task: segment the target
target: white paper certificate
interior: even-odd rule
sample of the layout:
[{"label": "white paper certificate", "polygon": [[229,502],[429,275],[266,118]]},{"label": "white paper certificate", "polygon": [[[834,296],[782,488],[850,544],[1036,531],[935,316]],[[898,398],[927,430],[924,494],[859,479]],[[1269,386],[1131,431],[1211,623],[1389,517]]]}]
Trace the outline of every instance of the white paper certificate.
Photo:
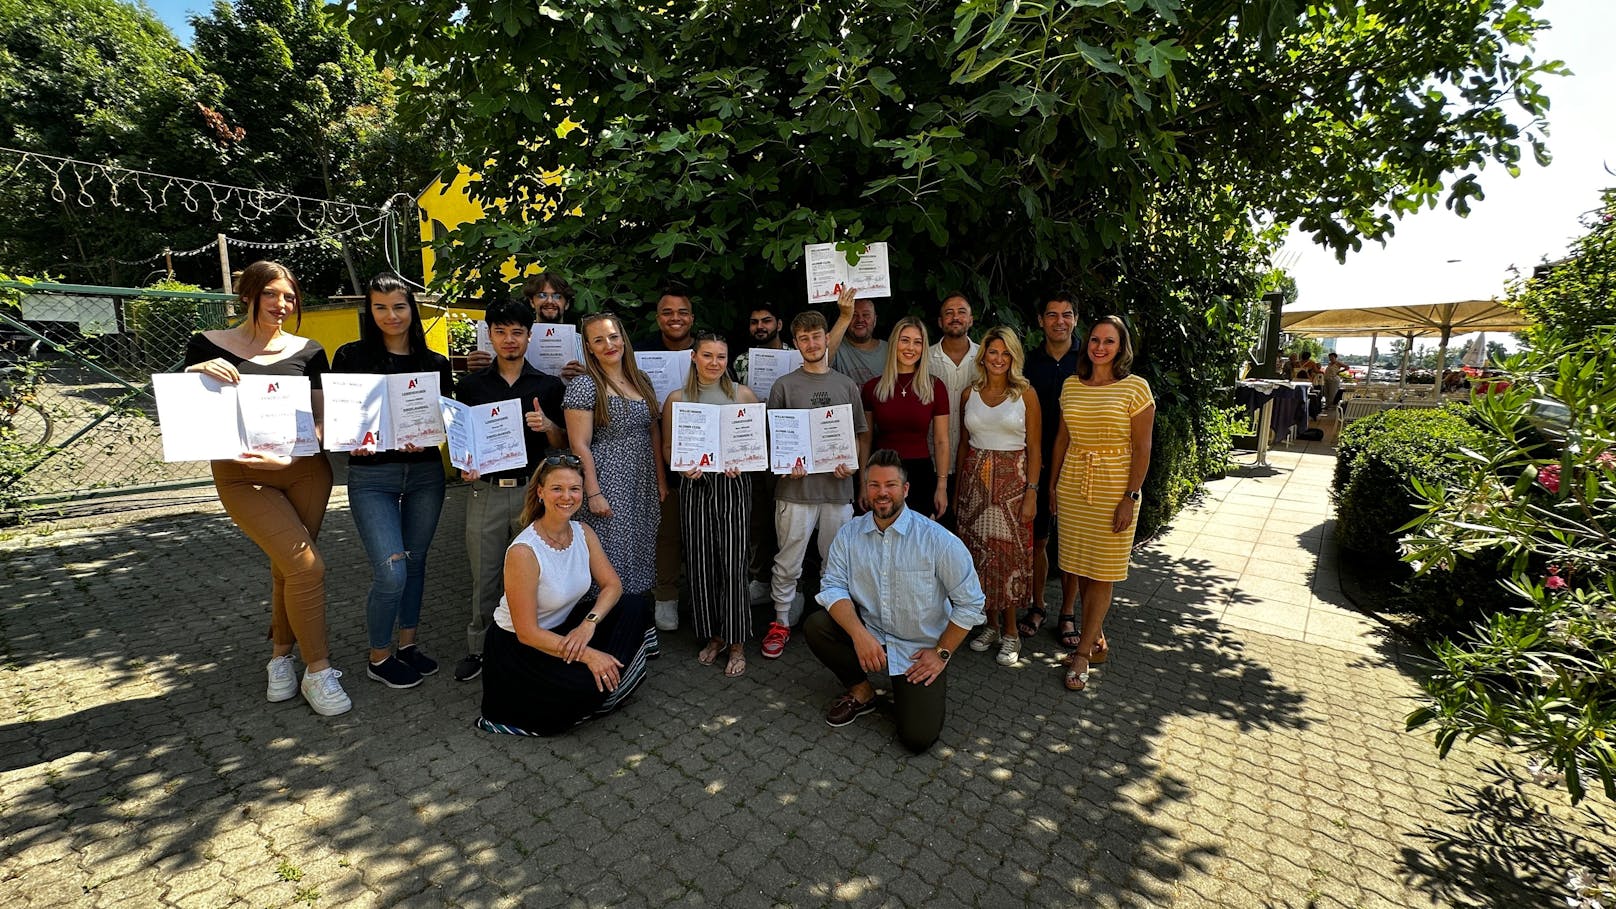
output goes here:
[{"label": "white paper certificate", "polygon": [[768,470],[769,464],[767,437],[767,407],[761,403],[724,405],[721,409],[723,466],[726,470],[732,468],[743,472]]},{"label": "white paper certificate", "polygon": [[292,456],[314,454],[320,451],[314,429],[309,378],[302,376],[243,374],[238,385],[225,384],[197,372],[152,375],[164,448],[164,461],[233,460],[247,452]]},{"label": "white paper certificate", "polygon": [[790,349],[751,348],[748,353],[747,368],[749,385],[760,401],[767,401],[774,382],[780,377],[801,367],[802,359],[799,351]]},{"label": "white paper certificate", "polygon": [[475,321],[475,349],[492,355],[494,353],[488,326],[486,322],[482,320]]},{"label": "white paper certificate", "polygon": [[572,361],[581,361],[581,352],[577,327],[567,324],[550,324],[538,323],[533,326],[526,359],[537,369],[550,375],[559,377],[565,364]]},{"label": "white paper certificate", "polygon": [[334,452],[361,449],[375,451],[404,449],[407,444],[426,449],[441,444],[445,438],[439,401],[440,382],[438,373],[427,372],[388,375],[332,373],[325,374],[324,418],[326,447]]},{"label": "white paper certificate", "polygon": [[830,472],[842,465],[853,471],[858,469],[856,438],[851,417],[851,405],[843,404],[830,407],[815,408],[812,412],[812,454],[813,472]]},{"label": "white paper certificate", "polygon": [[851,266],[847,261],[847,253],[838,251],[834,243],[810,244],[803,248],[809,303],[835,302],[843,286],[851,286],[857,289],[859,298],[891,297],[891,283],[886,242],[874,242],[855,252],[859,261]]},{"label": "white paper certificate", "polygon": [[461,469],[486,474],[525,466],[527,462],[521,404],[515,399],[480,405],[466,405],[446,397],[440,397],[439,402],[449,444],[451,464]]},{"label": "white paper certificate", "polygon": [[811,472],[811,429],[809,421],[809,411],[796,409],[772,409],[767,412],[771,472],[783,475],[792,473],[795,467],[800,466],[807,472]]},{"label": "white paper certificate", "polygon": [[692,363],[690,351],[648,351],[635,353],[636,362],[640,369],[646,373],[651,382],[656,400],[652,406],[653,413],[658,411],[670,392],[684,385]]},{"label": "white paper certificate", "polygon": [[236,459],[246,450],[241,437],[235,387],[199,373],[153,374],[152,379],[162,438],[164,460],[168,462]]},{"label": "white paper certificate", "polygon": [[441,395],[440,374],[433,372],[390,375],[386,377],[389,418],[387,442],[389,448],[403,448],[410,445],[420,448],[430,448],[442,444],[446,440],[439,401]]},{"label": "white paper certificate", "polygon": [[351,451],[355,449],[382,450],[385,446],[383,442],[387,388],[384,375],[328,373],[323,376],[324,401],[323,416],[325,445],[331,451]]},{"label": "white paper certificate", "polygon": [[671,469],[679,473],[697,467],[704,472],[716,472],[723,470],[720,457],[723,442],[719,406],[697,403],[675,402],[672,406],[672,448]]},{"label": "white paper certificate", "polygon": [[809,474],[831,472],[841,465],[853,470],[858,468],[856,440],[851,417],[851,405],[843,404],[829,407],[806,409],[776,409],[768,411],[770,462],[770,470],[777,474],[790,474],[795,466],[800,466]]}]

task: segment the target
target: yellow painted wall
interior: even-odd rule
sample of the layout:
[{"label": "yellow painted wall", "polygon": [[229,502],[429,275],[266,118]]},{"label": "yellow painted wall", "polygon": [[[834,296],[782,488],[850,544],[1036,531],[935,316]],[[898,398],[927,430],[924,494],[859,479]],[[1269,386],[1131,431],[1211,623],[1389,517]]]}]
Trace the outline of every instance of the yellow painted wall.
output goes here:
[{"label": "yellow painted wall", "polygon": [[[481,220],[486,214],[485,209],[469,196],[469,187],[482,179],[463,164],[447,187],[437,178],[417,199],[423,262],[424,282],[430,285],[434,279],[435,257],[430,244],[441,235],[448,235],[461,225]],[[508,284],[517,284],[520,278],[542,271],[542,267],[533,262],[519,272],[514,255],[500,264],[500,274]],[[560,170],[542,175],[545,184],[558,185],[562,179]],[[494,206],[503,211],[507,203],[505,199],[497,199]],[[547,221],[551,213],[546,211],[543,216]]]},{"label": "yellow painted wall", "polygon": [[[328,304],[309,308],[304,312],[299,334],[319,342],[330,357],[342,345],[358,339],[358,304]],[[448,336],[446,315],[451,312],[461,314],[473,319],[481,319],[484,311],[422,303],[418,307],[420,311],[429,349],[448,355]]]}]

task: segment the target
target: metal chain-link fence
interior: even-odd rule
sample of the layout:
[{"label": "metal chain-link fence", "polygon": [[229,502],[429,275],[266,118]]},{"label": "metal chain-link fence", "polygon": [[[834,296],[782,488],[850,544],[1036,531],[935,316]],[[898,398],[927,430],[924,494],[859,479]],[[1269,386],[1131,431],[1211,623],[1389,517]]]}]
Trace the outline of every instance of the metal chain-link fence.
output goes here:
[{"label": "metal chain-link fence", "polygon": [[[221,294],[11,282],[0,282],[0,337],[6,380],[0,395],[0,481],[7,483],[6,501],[46,501],[186,485],[209,480],[209,466],[206,462],[164,463],[150,375],[179,369],[189,337],[197,331],[228,326],[232,296]],[[37,425],[44,419],[49,437],[40,442]]]}]

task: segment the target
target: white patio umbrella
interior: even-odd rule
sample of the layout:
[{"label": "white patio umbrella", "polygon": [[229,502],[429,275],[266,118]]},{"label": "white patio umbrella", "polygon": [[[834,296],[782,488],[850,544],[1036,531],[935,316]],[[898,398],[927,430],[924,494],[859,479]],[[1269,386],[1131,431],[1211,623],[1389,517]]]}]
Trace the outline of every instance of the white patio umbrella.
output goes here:
[{"label": "white patio umbrella", "polygon": [[1483,369],[1487,366],[1486,337],[1484,332],[1477,335],[1461,359],[1461,365],[1476,369]]}]

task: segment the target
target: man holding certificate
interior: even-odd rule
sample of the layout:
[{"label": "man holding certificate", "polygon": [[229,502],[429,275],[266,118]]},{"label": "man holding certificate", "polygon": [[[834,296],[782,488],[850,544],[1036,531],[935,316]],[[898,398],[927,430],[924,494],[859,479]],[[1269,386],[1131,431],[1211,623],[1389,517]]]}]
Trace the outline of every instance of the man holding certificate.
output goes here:
[{"label": "man holding certificate", "polygon": [[797,586],[808,541],[818,529],[820,554],[823,558],[835,533],[852,517],[855,473],[868,454],[869,434],[858,386],[849,377],[831,370],[825,317],[812,310],[799,314],[791,324],[793,338],[803,358],[803,366],[775,381],[768,400],[768,409],[811,409],[823,412],[842,406],[850,407],[852,430],[856,437],[857,461],[838,463],[832,472],[809,474],[801,463],[779,479],[776,490],[775,525],[778,547],[773,570],[771,596],[776,615],[762,643],[762,656],[772,659],[780,656],[790,637],[790,626],[800,617]]},{"label": "man holding certificate", "polygon": [[[662,499],[656,546],[656,582],[653,588],[656,627],[662,631],[672,631],[678,628],[678,603],[680,574],[683,561],[680,509],[680,484],[676,474],[669,470],[667,477],[668,494]],[[663,288],[656,307],[657,331],[634,341],[636,353],[662,354],[692,351],[694,319],[691,292],[681,284],[671,283]],[[661,384],[654,374],[652,383],[658,386],[653,411],[660,407],[674,387],[683,386],[683,381]],[[688,376],[690,365],[682,360],[679,364]],[[651,373],[650,363],[640,363],[641,367]]]},{"label": "man holding certificate", "polygon": [[[575,296],[573,288],[560,274],[547,271],[530,276],[524,283],[521,296],[532,306],[536,324],[565,324],[567,312]],[[484,369],[493,363],[494,357],[492,353],[479,349],[470,352],[467,359],[468,370],[475,372]],[[574,357],[561,364],[558,373],[564,384],[584,372],[584,366]]]},{"label": "man holding certificate", "polygon": [[520,520],[525,486],[547,448],[565,448],[566,441],[561,404],[566,389],[559,380],[532,367],[525,359],[533,321],[533,309],[520,301],[496,300],[486,310],[485,319],[495,354],[493,365],[463,377],[455,395],[462,404],[476,406],[511,400],[523,413],[525,464],[483,475],[477,470],[462,470],[462,476],[472,484],[466,519],[466,546],[473,578],[470,621],[467,627],[468,655],[456,665],[455,679],[468,682],[481,674],[484,639],[503,592],[504,552],[523,526]]}]

